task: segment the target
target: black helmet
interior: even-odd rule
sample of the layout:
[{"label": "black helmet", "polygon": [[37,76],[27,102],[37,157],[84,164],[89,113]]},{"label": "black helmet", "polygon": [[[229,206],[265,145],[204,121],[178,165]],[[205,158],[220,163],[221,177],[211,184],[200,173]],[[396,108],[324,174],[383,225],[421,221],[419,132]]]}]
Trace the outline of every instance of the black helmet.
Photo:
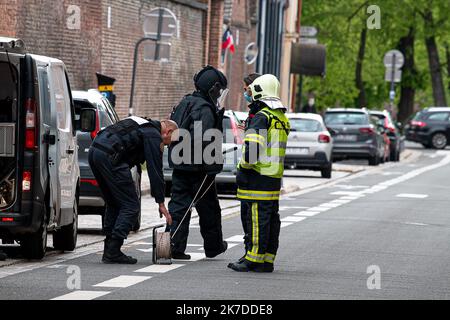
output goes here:
[{"label": "black helmet", "polygon": [[210,97],[215,104],[220,95],[220,91],[227,88],[227,80],[224,74],[220,71],[213,67],[209,65],[206,66],[194,76],[194,82],[196,90],[197,90]]}]

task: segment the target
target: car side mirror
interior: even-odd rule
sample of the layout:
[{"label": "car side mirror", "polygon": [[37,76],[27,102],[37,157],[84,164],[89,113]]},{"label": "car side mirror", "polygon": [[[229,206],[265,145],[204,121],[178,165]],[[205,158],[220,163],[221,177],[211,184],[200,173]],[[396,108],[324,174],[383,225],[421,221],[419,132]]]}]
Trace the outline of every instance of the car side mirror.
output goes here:
[{"label": "car side mirror", "polygon": [[91,132],[96,130],[97,114],[96,110],[92,108],[86,108],[81,110],[80,115],[80,131],[83,132]]}]

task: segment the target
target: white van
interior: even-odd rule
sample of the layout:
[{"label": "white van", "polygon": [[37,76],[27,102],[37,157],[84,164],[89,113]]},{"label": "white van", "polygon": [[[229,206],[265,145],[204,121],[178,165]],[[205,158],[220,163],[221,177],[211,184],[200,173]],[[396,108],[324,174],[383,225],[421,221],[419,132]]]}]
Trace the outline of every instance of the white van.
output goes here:
[{"label": "white van", "polygon": [[[63,61],[27,53],[23,41],[19,39],[5,38],[0,37],[0,237],[4,243],[19,242],[25,257],[32,259],[42,259],[46,251],[48,231],[53,231],[54,249],[71,251],[75,249],[77,238],[77,216],[79,187],[80,183],[79,174],[75,116],[69,81]],[[95,114],[87,109],[79,121],[86,131],[90,131],[95,125]]]}]

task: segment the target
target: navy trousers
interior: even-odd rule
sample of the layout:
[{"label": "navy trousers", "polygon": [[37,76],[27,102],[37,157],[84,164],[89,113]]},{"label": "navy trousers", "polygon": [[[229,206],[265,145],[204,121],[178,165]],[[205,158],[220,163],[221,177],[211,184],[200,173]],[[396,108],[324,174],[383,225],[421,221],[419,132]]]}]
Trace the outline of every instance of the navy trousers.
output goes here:
[{"label": "navy trousers", "polygon": [[135,184],[132,178],[130,169],[128,164],[124,163],[114,166],[111,162],[110,155],[101,150],[91,147],[89,151],[89,163],[92,171],[98,183],[106,204],[106,209],[103,230],[106,235],[119,239],[126,239],[129,233],[137,221],[140,209],[140,204],[136,189]]}]

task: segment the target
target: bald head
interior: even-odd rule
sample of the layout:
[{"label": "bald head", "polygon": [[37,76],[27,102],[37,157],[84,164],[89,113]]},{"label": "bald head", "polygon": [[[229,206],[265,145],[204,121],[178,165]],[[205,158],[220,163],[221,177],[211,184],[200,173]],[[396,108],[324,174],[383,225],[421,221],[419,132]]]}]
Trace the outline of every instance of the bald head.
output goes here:
[{"label": "bald head", "polygon": [[174,135],[176,135],[178,131],[178,127],[177,123],[172,120],[167,119],[165,120],[160,121],[161,125],[161,134],[163,142],[166,145],[170,145],[172,141],[174,141],[178,140],[176,136]]}]

